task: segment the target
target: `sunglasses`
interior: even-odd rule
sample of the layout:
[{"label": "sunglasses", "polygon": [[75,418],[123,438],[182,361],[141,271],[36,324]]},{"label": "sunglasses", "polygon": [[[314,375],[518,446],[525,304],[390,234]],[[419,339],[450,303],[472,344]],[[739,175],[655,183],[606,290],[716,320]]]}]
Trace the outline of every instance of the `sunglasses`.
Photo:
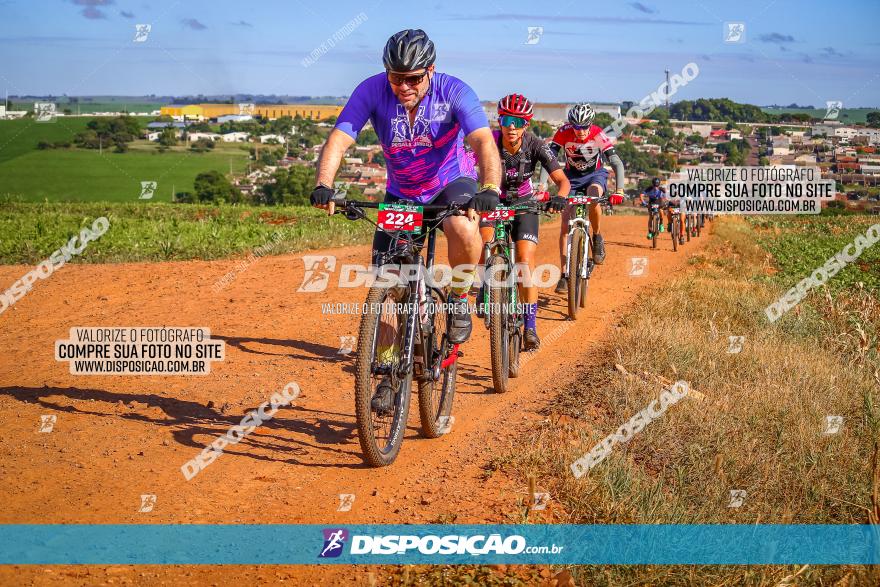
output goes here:
[{"label": "sunglasses", "polygon": [[572,128],[575,130],[588,130],[592,127],[589,125],[585,126],[577,125],[572,125]]},{"label": "sunglasses", "polygon": [[407,75],[391,72],[387,72],[388,81],[393,85],[398,86],[403,85],[404,83],[411,87],[419,84],[424,80],[428,73],[428,71],[426,70],[420,74]]},{"label": "sunglasses", "polygon": [[523,128],[529,123],[526,119],[509,115],[503,115],[499,117],[499,123],[501,127],[508,127],[512,125],[517,129]]}]

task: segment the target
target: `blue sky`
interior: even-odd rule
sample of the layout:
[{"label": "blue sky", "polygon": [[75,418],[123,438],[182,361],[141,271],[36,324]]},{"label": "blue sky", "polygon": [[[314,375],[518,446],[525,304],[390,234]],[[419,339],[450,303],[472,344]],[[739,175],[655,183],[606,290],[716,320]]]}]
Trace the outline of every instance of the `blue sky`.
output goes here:
[{"label": "blue sky", "polygon": [[[166,94],[271,93],[301,95],[347,95],[361,79],[381,70],[380,51],[390,33],[405,28],[425,28],[438,49],[437,69],[463,78],[486,100],[517,90],[538,101],[642,99],[662,82],[665,68],[678,73],[689,61],[697,64],[701,74],[672,98],[723,97],[758,104],[798,102],[823,107],[826,100],[843,100],[845,107],[880,106],[880,3],[876,0],[838,0],[832,3],[789,0],[720,0],[615,2],[490,0],[479,2],[401,2],[371,0],[319,2],[274,1],[0,0],[0,89],[15,94]],[[303,67],[302,59],[361,12],[367,19],[309,67]],[[745,43],[728,44],[723,41],[724,22],[745,22]],[[153,29],[145,43],[133,43],[135,23],[150,23]],[[543,27],[543,35],[536,44],[526,44],[528,27]]]}]

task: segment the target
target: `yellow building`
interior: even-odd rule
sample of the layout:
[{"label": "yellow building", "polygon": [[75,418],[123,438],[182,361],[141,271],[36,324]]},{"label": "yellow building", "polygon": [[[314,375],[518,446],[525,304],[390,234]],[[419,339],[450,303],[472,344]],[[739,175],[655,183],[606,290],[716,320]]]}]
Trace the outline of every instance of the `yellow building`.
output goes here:
[{"label": "yellow building", "polygon": [[180,117],[185,116],[192,119],[210,119],[226,115],[251,114],[270,119],[275,119],[285,116],[289,116],[293,118],[297,116],[314,120],[324,120],[332,116],[338,116],[343,107],[334,105],[316,105],[306,104],[284,105],[260,104],[255,105],[252,112],[238,104],[192,104],[194,105],[166,106],[161,107],[161,115]]}]

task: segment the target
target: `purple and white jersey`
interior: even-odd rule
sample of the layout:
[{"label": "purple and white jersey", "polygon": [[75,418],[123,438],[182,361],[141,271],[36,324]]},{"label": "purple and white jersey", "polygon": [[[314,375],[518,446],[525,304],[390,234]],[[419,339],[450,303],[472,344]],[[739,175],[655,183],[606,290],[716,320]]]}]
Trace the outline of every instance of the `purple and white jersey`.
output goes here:
[{"label": "purple and white jersey", "polygon": [[365,79],[355,90],[339,116],[335,128],[355,138],[369,119],[382,145],[388,174],[386,191],[398,197],[426,204],[449,183],[460,177],[476,178],[473,158],[465,151],[463,138],[478,128],[488,128],[488,119],[474,91],[458,78],[442,73],[434,73],[428,91],[418,105],[414,122],[410,124],[407,111],[394,94],[384,72]]}]

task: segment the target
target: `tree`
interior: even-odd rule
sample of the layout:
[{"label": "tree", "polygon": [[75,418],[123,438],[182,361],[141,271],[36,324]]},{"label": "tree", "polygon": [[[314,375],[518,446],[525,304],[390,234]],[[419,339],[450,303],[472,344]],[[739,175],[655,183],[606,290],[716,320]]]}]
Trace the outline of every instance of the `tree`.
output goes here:
[{"label": "tree", "polygon": [[880,128],[880,111],[874,111],[867,113],[867,125],[872,128]]},{"label": "tree", "polygon": [[236,203],[241,201],[241,193],[236,187],[232,186],[228,179],[222,174],[215,170],[199,173],[196,177],[194,183],[194,193],[199,202],[227,202]]},{"label": "tree", "polygon": [[166,127],[163,128],[157,141],[161,147],[165,147],[165,148],[177,145],[178,141],[175,127]]},{"label": "tree", "polygon": [[531,131],[537,136],[541,138],[547,138],[552,137],[555,132],[555,128],[548,123],[544,121],[538,120],[531,120],[530,125]]},{"label": "tree", "polygon": [[614,122],[614,118],[609,114],[604,112],[596,113],[593,124],[603,129],[608,127]]},{"label": "tree", "polygon": [[377,151],[372,156],[372,162],[376,164],[382,165],[386,165],[386,160],[382,151]]},{"label": "tree", "polygon": [[379,139],[377,133],[371,128],[366,128],[361,131],[358,135],[357,140],[357,144],[362,146],[371,145],[375,145],[379,144]]}]

